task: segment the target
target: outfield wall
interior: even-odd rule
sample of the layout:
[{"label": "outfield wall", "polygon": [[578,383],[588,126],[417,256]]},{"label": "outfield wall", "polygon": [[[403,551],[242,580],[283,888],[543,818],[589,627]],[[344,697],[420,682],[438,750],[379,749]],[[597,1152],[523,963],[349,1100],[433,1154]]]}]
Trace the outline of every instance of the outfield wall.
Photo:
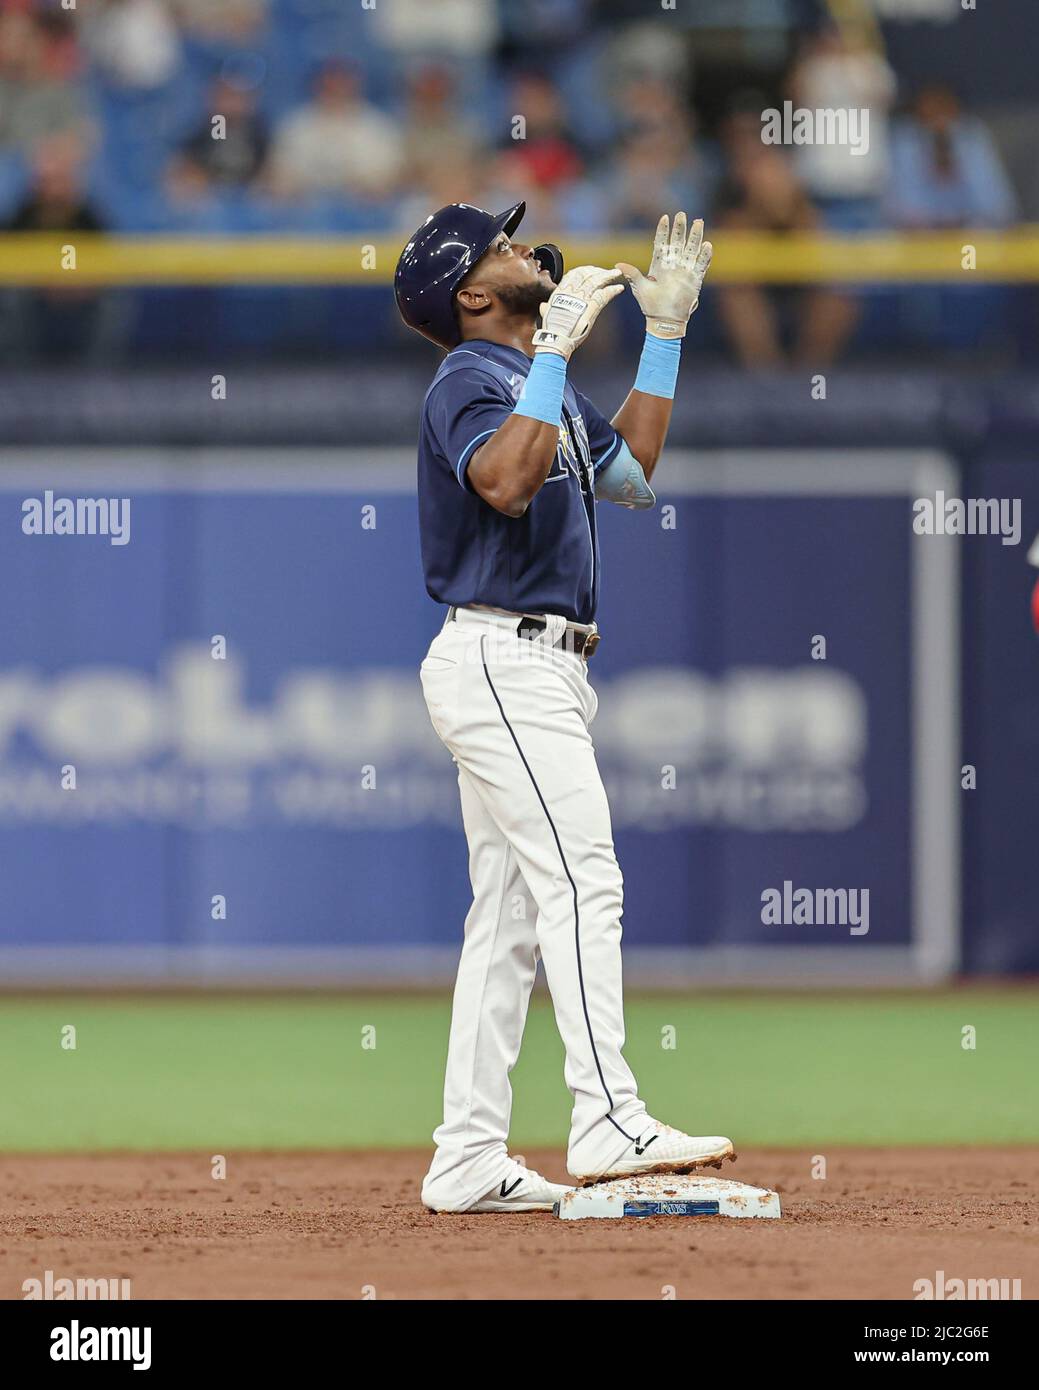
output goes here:
[{"label": "outfield wall", "polygon": [[[397,450],[18,450],[0,461],[4,651],[0,665],[0,846],[4,867],[0,970],[4,983],[71,981],[290,983],[440,980],[450,975],[468,896],[452,766],[427,724],[416,669],[440,617],[421,586],[410,452]],[[605,560],[602,644],[592,666],[601,709],[592,731],[614,808],[616,840],[626,879],[626,957],[633,982],[912,982],[942,979],[959,968],[1010,971],[1037,967],[1031,924],[1036,741],[1030,720],[1039,688],[1039,656],[1027,624],[1029,519],[1039,517],[1039,489],[1024,461],[1006,457],[962,465],[941,450],[670,452],[655,513],[600,508]],[[912,500],[969,484],[1023,494],[1024,542],[913,535]],[[131,541],[113,546],[105,536],[23,536],[22,504],[51,488],[57,496],[131,497]],[[761,893],[785,884],[813,890],[869,890],[869,926],[763,923]],[[960,788],[963,763],[977,764],[977,791]],[[226,659],[213,660],[213,637],[226,638]],[[812,659],[815,638],[826,637],[826,660]],[[73,767],[76,789],[62,789],[62,769]]]}]

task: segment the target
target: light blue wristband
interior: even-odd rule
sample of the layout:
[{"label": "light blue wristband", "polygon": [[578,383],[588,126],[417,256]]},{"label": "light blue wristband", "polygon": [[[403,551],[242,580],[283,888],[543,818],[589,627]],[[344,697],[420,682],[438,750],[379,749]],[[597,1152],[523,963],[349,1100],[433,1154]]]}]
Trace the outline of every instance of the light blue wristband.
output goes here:
[{"label": "light blue wristband", "polygon": [[520,396],[513,413],[530,417],[558,427],[561,422],[563,395],[566,379],[567,360],[556,352],[540,352],[535,355]]},{"label": "light blue wristband", "polygon": [[681,356],[681,339],[661,339],[647,332],[634,387],[643,393],[670,399],[674,399]]}]

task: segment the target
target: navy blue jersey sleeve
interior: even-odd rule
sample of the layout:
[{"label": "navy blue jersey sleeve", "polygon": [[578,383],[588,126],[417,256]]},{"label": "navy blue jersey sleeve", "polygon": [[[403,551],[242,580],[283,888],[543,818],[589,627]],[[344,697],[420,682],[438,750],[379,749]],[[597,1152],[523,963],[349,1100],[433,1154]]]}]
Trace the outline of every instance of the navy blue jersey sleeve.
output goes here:
[{"label": "navy blue jersey sleeve", "polygon": [[581,414],[584,420],[588,436],[589,451],[595,475],[614,458],[621,444],[621,437],[590,400],[579,392],[575,392]]},{"label": "navy blue jersey sleeve", "polygon": [[451,372],[434,385],[426,404],[427,417],[434,439],[460,484],[470,490],[466,474],[469,461],[478,447],[488,439],[513,412],[515,401],[504,384],[489,373],[474,366]]}]

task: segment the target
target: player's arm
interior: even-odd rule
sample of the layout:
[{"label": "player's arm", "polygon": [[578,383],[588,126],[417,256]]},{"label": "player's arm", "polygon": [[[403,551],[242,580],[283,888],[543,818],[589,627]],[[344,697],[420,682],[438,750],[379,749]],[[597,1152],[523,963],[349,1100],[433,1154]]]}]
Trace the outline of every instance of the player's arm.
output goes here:
[{"label": "player's arm", "polygon": [[685,212],[678,212],[671,227],[665,214],[658,223],[648,275],[626,263],[616,265],[627,281],[646,317],[646,337],[635,385],[611,422],[643,469],[646,479],[651,478],[664,444],[670,422],[683,338],[690,318],[698,303],[700,290],[711,261],[712,244],[704,239],[703,219],[695,219],[687,236]]},{"label": "player's arm", "polygon": [[510,517],[522,517],[551,470],[558,442],[567,365],[571,354],[587,337],[600,312],[610,300],[624,291],[620,271],[583,266],[567,273],[541,310],[542,326],[533,334],[534,360],[514,412],[473,454],[466,471],[471,486],[490,506]]},{"label": "player's arm", "polygon": [[674,398],[658,396],[633,388],[611,422],[641,466],[646,480],[651,478],[663,448],[670,422]]},{"label": "player's arm", "polygon": [[559,427],[536,418],[513,412],[489,439],[474,452],[468,467],[468,478],[476,493],[492,507],[510,517],[521,517],[551,471],[559,439]]}]

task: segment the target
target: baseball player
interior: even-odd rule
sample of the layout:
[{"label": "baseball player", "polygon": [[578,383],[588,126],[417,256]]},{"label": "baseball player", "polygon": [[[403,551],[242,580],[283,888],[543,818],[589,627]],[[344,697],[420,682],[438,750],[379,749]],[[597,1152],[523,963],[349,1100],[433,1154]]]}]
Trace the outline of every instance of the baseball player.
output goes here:
[{"label": "baseball player", "polygon": [[[395,277],[396,302],[406,323],[448,351],[424,399],[419,449],[418,488],[422,554],[428,593],[448,610],[420,671],[432,725],[456,762],[473,892],[454,992],[442,1122],[422,1192],[423,1204],[439,1212],[548,1210],[567,1190],[508,1157],[511,1099],[510,1073],[517,1059],[538,960],[543,964],[565,1053],[565,1080],[573,1098],[567,1169],[580,1183],[653,1172],[685,1173],[735,1157],[730,1139],[688,1136],[649,1117],[625,1058],[621,971],[622,878],[613,847],[610,814],[588,730],[598,706],[586,666],[600,638],[594,621],[601,581],[596,499],[638,509],[655,504],[650,482],[668,430],[684,335],[712,255],[700,221],[661,217],[647,275],[632,266],[564,268],[559,248],[513,241],[526,207],[521,202],[496,216],[468,204],[449,205],[427,218],[400,255]],[[568,363],[626,280],[646,316],[647,332],[634,387],[610,422],[567,380]]]}]

